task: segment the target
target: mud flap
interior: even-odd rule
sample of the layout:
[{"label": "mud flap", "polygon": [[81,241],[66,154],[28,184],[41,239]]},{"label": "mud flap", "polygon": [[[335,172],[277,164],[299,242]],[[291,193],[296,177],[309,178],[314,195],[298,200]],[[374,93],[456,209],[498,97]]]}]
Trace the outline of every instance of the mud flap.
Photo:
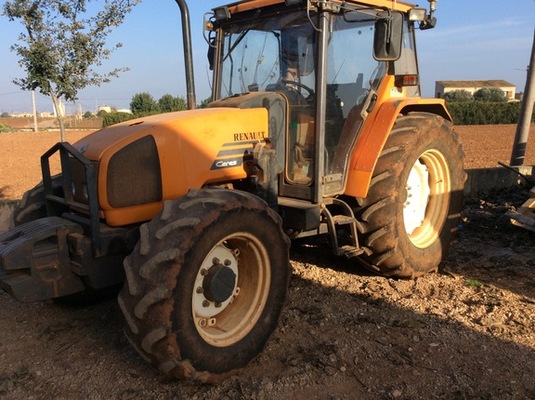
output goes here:
[{"label": "mud flap", "polygon": [[83,228],[78,224],[59,217],[48,217],[26,223],[0,235],[0,287],[18,300],[24,302],[39,301],[63,296],[83,291],[84,287],[82,279],[72,272],[67,236],[71,233],[83,233]]}]

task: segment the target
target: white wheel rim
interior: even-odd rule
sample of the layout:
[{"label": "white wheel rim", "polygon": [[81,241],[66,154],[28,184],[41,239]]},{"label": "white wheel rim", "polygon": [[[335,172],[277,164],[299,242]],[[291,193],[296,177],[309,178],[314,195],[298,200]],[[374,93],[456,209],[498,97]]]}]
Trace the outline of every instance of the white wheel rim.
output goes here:
[{"label": "white wheel rim", "polygon": [[[256,325],[263,311],[267,301],[271,280],[270,260],[266,249],[261,241],[251,234],[242,232],[230,235],[222,240],[211,250],[202,263],[195,280],[195,285],[192,292],[192,314],[197,331],[204,340],[211,345],[218,347],[225,347],[233,345],[245,337]],[[203,281],[207,273],[216,263],[220,263],[231,269],[236,277],[235,284],[230,297],[226,300],[217,304],[206,297],[202,291]]]},{"label": "white wheel rim", "polygon": [[411,169],[406,186],[406,198],[404,203],[403,214],[406,232],[410,235],[414,232],[415,229],[422,225],[425,219],[426,209],[430,194],[429,182],[429,173],[426,166],[417,160]]},{"label": "white wheel rim", "polygon": [[414,164],[409,174],[406,185],[406,197],[403,207],[403,216],[405,229],[411,243],[415,246],[421,248],[426,248],[432,245],[438,238],[449,213],[449,205],[451,193],[451,179],[446,158],[441,152],[434,148],[423,153]]}]

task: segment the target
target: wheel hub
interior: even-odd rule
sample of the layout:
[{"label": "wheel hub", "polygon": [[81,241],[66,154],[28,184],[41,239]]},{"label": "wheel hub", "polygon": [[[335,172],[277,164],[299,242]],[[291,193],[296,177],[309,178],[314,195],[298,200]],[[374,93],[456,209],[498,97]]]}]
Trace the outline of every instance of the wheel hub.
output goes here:
[{"label": "wheel hub", "polygon": [[237,277],[232,269],[222,264],[217,264],[209,269],[203,280],[202,287],[204,291],[204,295],[207,300],[218,303],[222,303],[229,299],[233,295],[236,283]]},{"label": "wheel hub", "polygon": [[196,316],[200,318],[211,318],[222,312],[233,300],[239,294],[238,279],[238,261],[239,251],[232,250],[221,244],[214,247],[203,263],[197,275],[195,283],[195,290],[193,294],[193,309]]}]

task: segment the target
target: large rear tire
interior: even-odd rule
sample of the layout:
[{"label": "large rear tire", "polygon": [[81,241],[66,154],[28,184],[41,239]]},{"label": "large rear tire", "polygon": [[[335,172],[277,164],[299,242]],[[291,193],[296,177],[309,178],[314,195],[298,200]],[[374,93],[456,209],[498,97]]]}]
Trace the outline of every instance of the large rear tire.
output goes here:
[{"label": "large rear tire", "polygon": [[289,241],[282,230],[280,217],[257,197],[243,192],[215,189],[191,191],[179,200],[165,202],[162,213],[140,228],[140,240],[132,254],[125,259],[126,284],[119,296],[119,302],[127,323],[125,330],[128,338],[140,354],[166,375],[203,382],[216,381],[232,371],[243,367],[261,352],[271,334],[275,329],[285,300],[290,272],[288,251]]},{"label": "large rear tire", "polygon": [[459,219],[463,198],[463,189],[466,176],[463,167],[464,155],[456,133],[452,130],[452,124],[437,115],[424,113],[413,113],[398,117],[376,165],[367,198],[357,199],[359,207],[355,210],[364,244],[372,254],[364,258],[369,267],[384,275],[405,278],[414,278],[429,272],[437,271],[440,262],[446,253]]}]

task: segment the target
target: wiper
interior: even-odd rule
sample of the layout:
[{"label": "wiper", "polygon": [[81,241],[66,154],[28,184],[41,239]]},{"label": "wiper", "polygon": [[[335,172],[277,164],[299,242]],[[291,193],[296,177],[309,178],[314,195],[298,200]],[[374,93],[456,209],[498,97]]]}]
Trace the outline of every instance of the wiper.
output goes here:
[{"label": "wiper", "polygon": [[[222,60],[223,61],[225,61],[240,43],[248,32],[250,31],[253,24],[251,23],[248,28],[241,32],[239,36],[234,43],[230,48],[228,52]],[[255,13],[251,20],[254,21],[256,20],[260,13],[260,12],[259,8]]]},{"label": "wiper", "polygon": [[250,28],[247,29],[241,32],[239,36],[231,47],[228,51],[228,52],[225,56],[222,61],[225,61],[240,43],[248,32],[250,31]]}]

